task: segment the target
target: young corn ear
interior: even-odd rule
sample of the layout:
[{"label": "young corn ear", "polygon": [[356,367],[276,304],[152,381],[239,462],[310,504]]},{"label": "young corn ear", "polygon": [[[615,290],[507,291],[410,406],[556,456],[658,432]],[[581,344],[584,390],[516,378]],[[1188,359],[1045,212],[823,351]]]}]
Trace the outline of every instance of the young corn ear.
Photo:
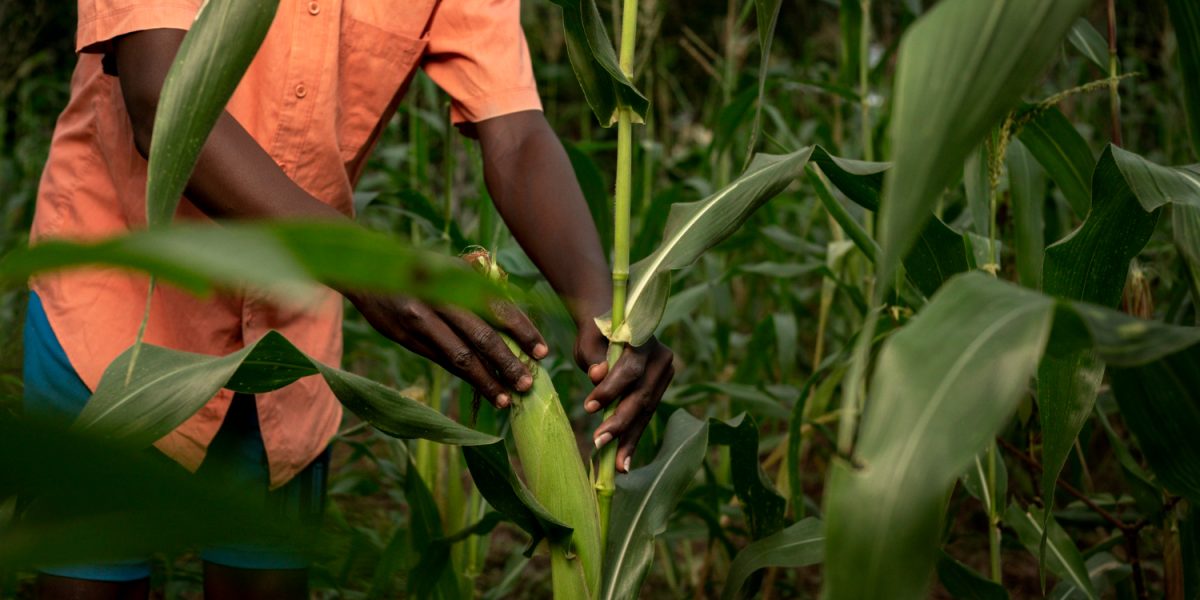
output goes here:
[{"label": "young corn ear", "polygon": [[[551,561],[554,597],[558,599],[594,598],[598,593],[602,557],[598,504],[576,442],[576,438],[548,373],[527,356],[511,338],[501,334],[509,349],[530,367],[534,380],[532,387],[527,393],[513,392],[510,423],[526,483],[539,502],[556,518],[573,528],[570,549],[551,543]],[[485,250],[480,249],[463,256],[469,264],[495,281],[504,281],[507,275]]]}]

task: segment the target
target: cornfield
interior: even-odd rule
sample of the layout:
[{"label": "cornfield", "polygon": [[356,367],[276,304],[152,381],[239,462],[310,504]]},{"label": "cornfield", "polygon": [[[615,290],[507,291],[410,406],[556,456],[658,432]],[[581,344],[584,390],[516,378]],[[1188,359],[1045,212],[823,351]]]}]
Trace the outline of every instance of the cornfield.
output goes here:
[{"label": "cornfield", "polygon": [[[377,335],[360,315],[347,311],[345,365],[323,364],[274,331],[226,357],[191,354],[131,339],[69,431],[52,431],[19,416],[19,359],[6,361],[0,416],[0,597],[25,597],[36,565],[157,553],[154,579],[172,598],[198,594],[191,547],[269,527],[236,490],[209,490],[145,460],[143,450],[194,414],[221,389],[262,394],[307,377],[323,377],[348,412],[335,440],[330,500],[310,577],[321,598],[989,598],[1198,598],[1200,593],[1200,170],[1200,155],[1200,5],[1192,0],[873,0],[678,2],[655,0],[525,2],[522,11],[548,117],[561,137],[611,257],[614,311],[597,321],[610,341],[609,361],[657,336],[675,348],[674,379],[624,475],[617,472],[615,443],[597,449],[589,434],[600,421],[581,406],[590,385],[571,362],[571,318],[489,202],[477,142],[454,135],[444,94],[426,76],[416,78],[354,192],[358,225],[305,222],[178,224],[170,222],[202,145],[266,34],[279,1],[207,0],[163,87],[150,154],[146,229],[102,240],[25,243],[38,164],[65,93],[64,48],[22,42],[17,31],[63,27],[50,4],[0,10],[14,45],[12,75],[0,75],[0,192],[4,192],[4,340],[18,349],[22,285],[38,273],[96,265],[131,269],[197,294],[252,287],[304,299],[317,285],[398,293],[484,312],[496,298],[518,301],[534,316],[556,354],[535,365],[532,390],[514,394],[511,411],[481,406],[468,385]],[[25,517],[17,494],[69,489],[79,498],[103,489],[129,503],[123,512],[69,504],[70,521]]]}]

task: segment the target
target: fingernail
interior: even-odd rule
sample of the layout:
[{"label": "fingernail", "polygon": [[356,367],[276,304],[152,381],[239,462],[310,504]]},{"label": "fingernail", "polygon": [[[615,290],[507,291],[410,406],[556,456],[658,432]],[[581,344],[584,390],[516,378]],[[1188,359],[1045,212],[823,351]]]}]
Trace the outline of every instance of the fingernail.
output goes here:
[{"label": "fingernail", "polygon": [[595,379],[601,376],[606,365],[602,363],[598,363],[590,366],[588,372],[589,378]]},{"label": "fingernail", "polygon": [[507,408],[511,403],[510,397],[507,393],[502,393],[496,397],[496,403],[499,408]]},{"label": "fingernail", "polygon": [[628,473],[630,469],[631,463],[631,457],[628,456],[624,458],[623,464],[623,468],[624,472]]},{"label": "fingernail", "polygon": [[541,359],[548,355],[549,350],[546,344],[542,343],[537,343],[533,349],[533,354],[534,358]]},{"label": "fingernail", "polygon": [[594,440],[595,448],[599,449],[612,440],[612,436],[609,432],[605,432],[597,436]]},{"label": "fingernail", "polygon": [[595,412],[600,409],[600,404],[596,401],[593,400],[586,403],[585,406],[585,410],[590,413]]},{"label": "fingernail", "polygon": [[516,386],[519,391],[527,391],[531,388],[533,381],[532,377],[528,375],[524,375],[519,378]]}]

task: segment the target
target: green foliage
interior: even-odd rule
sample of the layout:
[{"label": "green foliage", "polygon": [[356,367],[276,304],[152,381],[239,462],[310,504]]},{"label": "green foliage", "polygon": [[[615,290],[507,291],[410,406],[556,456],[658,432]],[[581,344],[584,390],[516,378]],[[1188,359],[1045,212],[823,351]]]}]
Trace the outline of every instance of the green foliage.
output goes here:
[{"label": "green foliage", "polygon": [[955,179],[963,157],[983,140],[990,129],[998,125],[1052,58],[1073,21],[1088,3],[1084,0],[999,0],[988,3],[953,0],[940,3],[925,15],[905,34],[899,54],[891,132],[895,167],[888,173],[880,216],[883,259],[878,268],[879,280],[889,281],[922,228],[943,189]]},{"label": "green foliage", "polygon": [[629,107],[640,119],[644,119],[650,102],[634,86],[620,69],[615,52],[594,0],[551,0],[562,9],[563,23],[568,56],[579,83],[598,121],[605,127],[610,127],[617,122],[618,107]]},{"label": "green foliage", "polygon": [[752,542],[738,553],[730,567],[727,580],[721,595],[723,600],[742,597],[741,592],[745,582],[755,571],[768,567],[782,567],[795,568],[819,563],[822,559],[823,539],[822,523],[818,519],[809,517],[765,538]]}]

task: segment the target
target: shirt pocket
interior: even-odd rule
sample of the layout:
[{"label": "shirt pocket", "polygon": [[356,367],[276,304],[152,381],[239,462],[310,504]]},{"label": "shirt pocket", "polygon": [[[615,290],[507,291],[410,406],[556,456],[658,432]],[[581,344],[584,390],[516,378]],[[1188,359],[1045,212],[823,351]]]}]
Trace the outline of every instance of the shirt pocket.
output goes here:
[{"label": "shirt pocket", "polygon": [[337,94],[337,136],[342,159],[347,163],[356,160],[384,118],[391,114],[399,95],[413,74],[426,45],[426,40],[387,29],[344,13],[342,17]]}]

